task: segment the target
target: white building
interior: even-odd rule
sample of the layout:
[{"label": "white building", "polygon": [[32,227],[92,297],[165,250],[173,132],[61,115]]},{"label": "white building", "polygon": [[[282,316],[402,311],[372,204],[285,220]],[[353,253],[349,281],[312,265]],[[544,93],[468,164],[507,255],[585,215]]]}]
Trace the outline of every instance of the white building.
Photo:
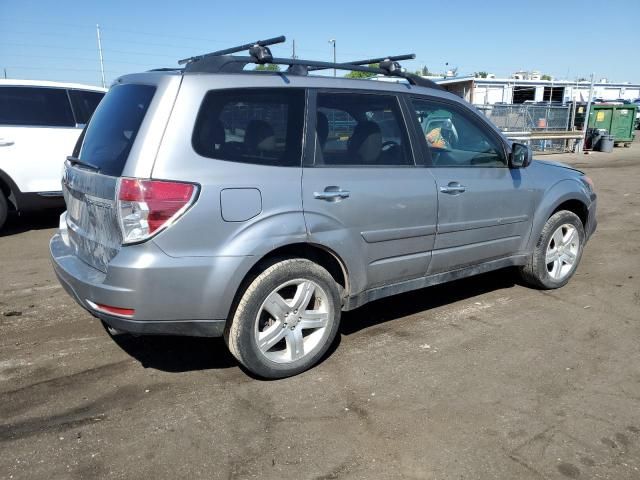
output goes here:
[{"label": "white building", "polygon": [[[470,76],[435,80],[441,85],[448,90],[462,97],[473,104],[520,103],[527,101],[549,101],[566,102],[574,100],[581,101],[588,101],[590,81],[576,82],[564,80],[541,80],[536,76],[532,77],[536,79],[506,78],[476,78]],[[634,100],[640,97],[640,84],[599,82],[594,84],[594,98],[601,98],[605,100],[627,99]]]}]

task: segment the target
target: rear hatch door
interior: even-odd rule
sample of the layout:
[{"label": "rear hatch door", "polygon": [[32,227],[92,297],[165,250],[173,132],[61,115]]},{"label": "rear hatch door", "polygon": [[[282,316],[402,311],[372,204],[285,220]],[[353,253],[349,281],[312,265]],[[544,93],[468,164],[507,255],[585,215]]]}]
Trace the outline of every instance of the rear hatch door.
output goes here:
[{"label": "rear hatch door", "polygon": [[69,238],[77,257],[99,270],[106,272],[109,261],[118,253],[122,243],[122,238],[117,209],[117,201],[119,178],[123,176],[149,177],[162,135],[177,93],[181,76],[142,74],[128,77],[113,86],[101,102],[79,140],[73,155],[66,161],[63,177],[63,192],[67,206],[67,222]]}]

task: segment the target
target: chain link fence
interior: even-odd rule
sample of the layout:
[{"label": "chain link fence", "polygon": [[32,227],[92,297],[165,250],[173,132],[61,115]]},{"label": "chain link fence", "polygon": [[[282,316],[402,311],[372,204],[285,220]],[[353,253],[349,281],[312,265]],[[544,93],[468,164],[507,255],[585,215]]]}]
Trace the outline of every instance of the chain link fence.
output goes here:
[{"label": "chain link fence", "polygon": [[[570,130],[570,125],[572,106],[540,105],[526,104],[506,105],[498,104],[496,105],[476,105],[477,109],[493,122],[498,128],[507,134],[523,134],[547,132],[565,132]],[[539,139],[530,141],[532,149],[538,151],[564,151],[567,147],[567,140],[549,139]]]}]

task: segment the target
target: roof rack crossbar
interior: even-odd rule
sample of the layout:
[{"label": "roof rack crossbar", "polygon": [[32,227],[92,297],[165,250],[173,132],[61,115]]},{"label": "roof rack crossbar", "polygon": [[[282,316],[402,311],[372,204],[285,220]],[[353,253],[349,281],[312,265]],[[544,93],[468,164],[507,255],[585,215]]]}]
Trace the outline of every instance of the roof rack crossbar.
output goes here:
[{"label": "roof rack crossbar", "polygon": [[[345,62],[341,62],[347,65],[365,65],[378,64],[386,60],[395,61],[408,60],[415,59],[415,54],[407,54],[403,55],[392,56],[373,58],[369,59]],[[323,68],[317,67],[315,68],[310,68],[309,71],[323,70]]]},{"label": "roof rack crossbar", "polygon": [[218,56],[226,55],[252,49],[254,47],[266,47],[270,45],[278,44],[286,41],[286,36],[280,36],[245,44],[238,46],[216,51],[179,60],[177,64],[181,65],[200,60],[204,58]]},{"label": "roof rack crossbar", "polygon": [[[397,60],[402,59],[414,58],[413,54],[393,57],[386,57],[380,61],[377,67],[369,66],[375,59],[360,60],[353,63],[342,63],[273,57],[265,44],[279,43],[285,37],[276,37],[276,38],[212,53],[187,59],[187,64],[184,68],[184,72],[223,73],[241,73],[247,64],[261,64],[268,63],[278,65],[285,65],[290,68],[286,73],[293,75],[306,75],[308,71],[330,69],[365,72],[390,77],[403,78],[413,85],[444,90],[440,85],[430,80],[409,72],[400,66]],[[228,52],[234,53],[246,49],[247,45],[251,56],[236,56],[228,55]]]}]

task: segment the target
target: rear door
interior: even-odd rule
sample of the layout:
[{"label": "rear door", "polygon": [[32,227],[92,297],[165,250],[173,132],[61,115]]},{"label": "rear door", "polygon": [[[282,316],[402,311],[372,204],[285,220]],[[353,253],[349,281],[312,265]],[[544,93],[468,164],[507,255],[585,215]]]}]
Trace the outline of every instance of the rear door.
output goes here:
[{"label": "rear door", "polygon": [[427,270],[434,242],[437,208],[437,196],[433,178],[425,168],[417,167],[399,96],[389,94],[334,91],[319,91],[311,93],[308,144],[311,148],[311,155],[303,170],[303,200],[305,220],[311,240],[332,249],[346,262],[349,270],[352,294],[364,289],[422,276]]},{"label": "rear door", "polygon": [[510,255],[517,252],[529,234],[533,212],[533,192],[528,186],[526,169],[509,169],[506,152],[502,142],[493,131],[470,111],[456,103],[414,96],[411,101],[412,109],[431,154],[431,171],[435,177],[438,189],[438,223],[433,258],[427,273],[434,274]]},{"label": "rear door", "polygon": [[23,86],[0,86],[0,169],[9,175],[23,193],[38,192],[61,192],[60,180],[65,158],[71,153],[80,131],[76,126],[66,89]]}]

